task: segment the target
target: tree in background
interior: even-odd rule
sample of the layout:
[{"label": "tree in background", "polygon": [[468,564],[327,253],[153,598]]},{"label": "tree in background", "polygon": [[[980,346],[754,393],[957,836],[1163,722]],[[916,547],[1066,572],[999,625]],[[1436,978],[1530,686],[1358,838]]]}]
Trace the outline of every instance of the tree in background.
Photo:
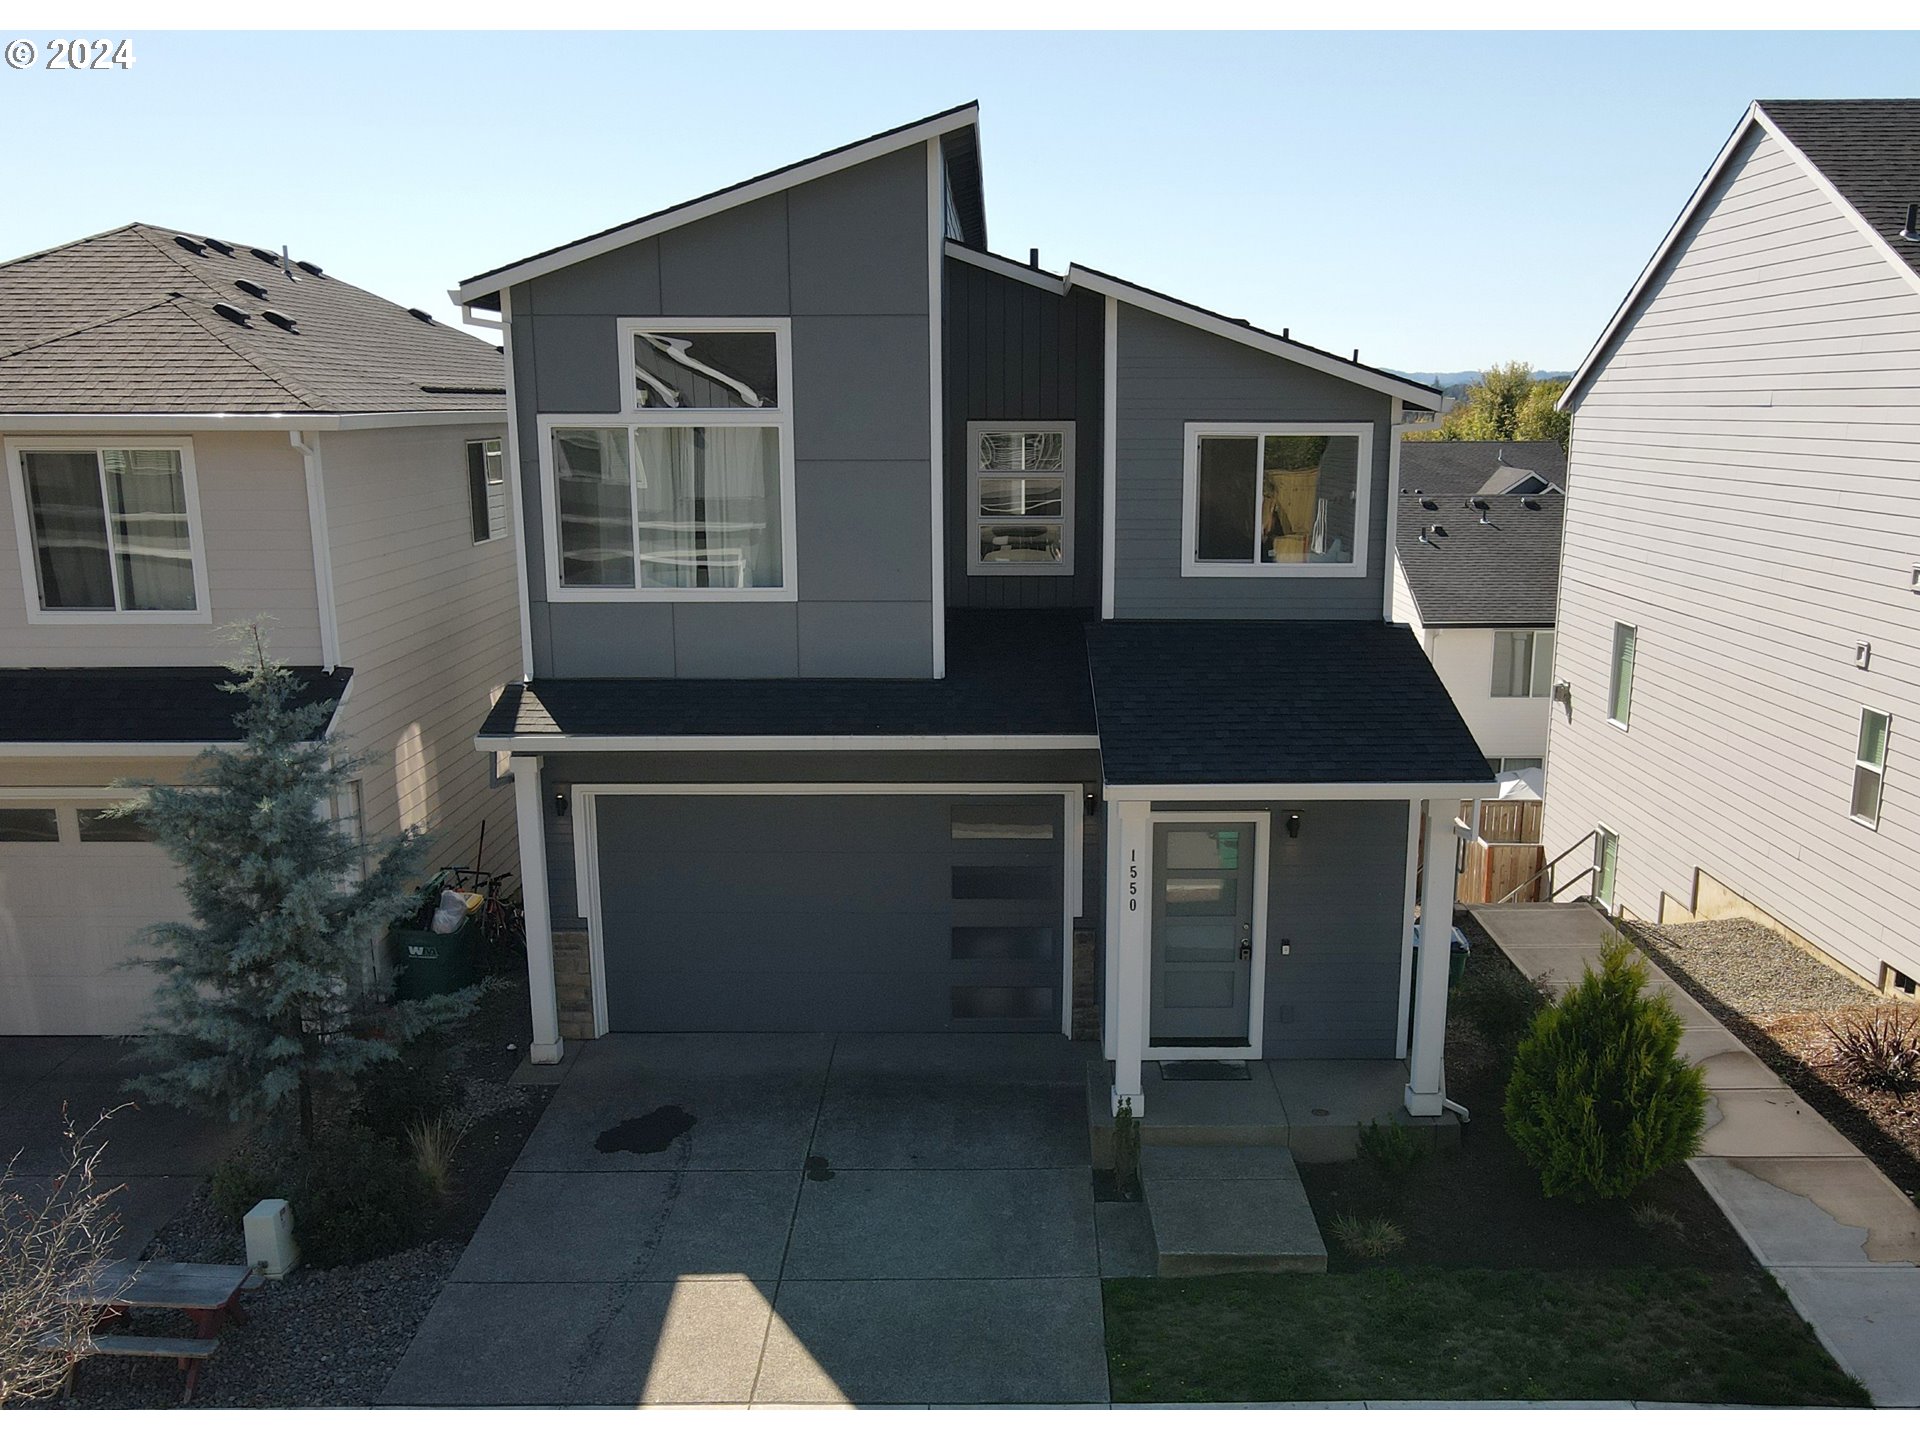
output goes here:
[{"label": "tree in background", "polygon": [[1531,362],[1517,361],[1489,368],[1478,381],[1469,385],[1463,399],[1430,431],[1415,433],[1408,438],[1419,440],[1531,441],[1552,439],[1565,452],[1569,443],[1570,417],[1553,407],[1568,382],[1535,378]]},{"label": "tree in background", "polygon": [[472,1010],[472,991],[383,1007],[373,990],[369,959],[389,924],[414,906],[412,891],[426,841],[411,831],[369,845],[331,820],[329,800],[368,763],[322,732],[333,702],[300,704],[301,680],[269,656],[260,624],[242,626],[236,681],[222,688],[245,699],[237,747],[204,752],[188,784],[149,786],[137,812],[178,866],[192,920],[155,926],[146,933],[159,952],[144,962],[160,974],[149,1033],[140,1041],[148,1069],[134,1087],[156,1100],[242,1120],[298,1118],[303,1147],[313,1143],[316,1099],[351,1091],[355,1076],[397,1054],[400,1043]]}]

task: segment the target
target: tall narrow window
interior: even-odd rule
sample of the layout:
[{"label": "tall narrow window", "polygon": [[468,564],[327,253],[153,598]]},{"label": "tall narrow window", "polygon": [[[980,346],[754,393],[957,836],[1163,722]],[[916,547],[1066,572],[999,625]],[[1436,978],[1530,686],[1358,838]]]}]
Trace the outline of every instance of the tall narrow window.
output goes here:
[{"label": "tall narrow window", "polygon": [[1858,731],[1851,804],[1852,818],[1877,830],[1881,808],[1890,719],[1887,713],[1863,708]]},{"label": "tall narrow window", "polygon": [[1619,835],[1603,827],[1599,827],[1596,839],[1596,872],[1593,897],[1609,912],[1614,909],[1619,847]]},{"label": "tall narrow window", "polygon": [[507,507],[503,442],[498,439],[481,439],[466,442],[467,475],[471,533],[473,544],[482,544],[505,534]]},{"label": "tall narrow window", "polygon": [[1192,576],[1280,575],[1314,573],[1365,573],[1364,543],[1371,478],[1371,425],[1299,426],[1257,423],[1191,423],[1186,426],[1182,574]]},{"label": "tall narrow window", "polygon": [[1553,631],[1495,631],[1492,692],[1493,697],[1544,697],[1550,693],[1553,655]]},{"label": "tall narrow window", "polygon": [[1069,423],[1009,425],[995,422],[970,423],[968,574],[1072,574],[1072,542],[1074,427]]},{"label": "tall narrow window", "polygon": [[195,614],[203,607],[194,561],[189,471],[184,450],[170,447],[74,447],[32,444],[14,448],[21,512],[28,528],[33,560],[34,599],[41,614]]},{"label": "tall narrow window", "polygon": [[1637,627],[1617,622],[1614,629],[1609,694],[1608,717],[1614,723],[1624,729],[1629,723],[1637,646]]}]

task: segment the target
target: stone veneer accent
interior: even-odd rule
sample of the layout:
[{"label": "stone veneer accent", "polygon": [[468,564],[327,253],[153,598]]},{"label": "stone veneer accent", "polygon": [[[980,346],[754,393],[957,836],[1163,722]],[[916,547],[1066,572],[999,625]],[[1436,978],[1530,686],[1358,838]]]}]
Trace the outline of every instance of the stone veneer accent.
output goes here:
[{"label": "stone veneer accent", "polygon": [[1099,998],[1096,986],[1096,933],[1091,927],[1078,927],[1074,930],[1072,960],[1071,1038],[1075,1040],[1100,1040],[1102,1031]]},{"label": "stone veneer accent", "polygon": [[553,962],[558,1008],[559,1031],[562,1040],[586,1040],[594,1037],[590,942],[585,930],[554,931],[552,938]]}]

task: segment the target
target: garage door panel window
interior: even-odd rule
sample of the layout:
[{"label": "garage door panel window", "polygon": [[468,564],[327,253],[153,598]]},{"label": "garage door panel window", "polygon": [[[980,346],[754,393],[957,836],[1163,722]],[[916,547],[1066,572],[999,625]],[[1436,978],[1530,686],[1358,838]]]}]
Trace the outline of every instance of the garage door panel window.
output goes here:
[{"label": "garage door panel window", "polygon": [[956,926],[953,931],[953,953],[955,959],[989,961],[1012,960],[1035,961],[1056,959],[1058,954],[1054,928],[1041,926]]},{"label": "garage door panel window", "polygon": [[1056,1011],[1055,991],[1052,987],[966,985],[952,987],[950,994],[951,1013],[954,1020],[1021,1020],[1044,1021],[1053,1019]]},{"label": "garage door panel window", "polygon": [[0,807],[0,844],[19,843],[57,843],[60,838],[57,812],[51,808],[25,807]]},{"label": "garage door panel window", "polygon": [[952,872],[952,898],[957,901],[1057,901],[1060,889],[1053,866],[981,865],[956,865]]},{"label": "garage door panel window", "polygon": [[1058,805],[968,804],[953,806],[951,817],[951,838],[961,842],[986,841],[1020,841],[1053,844],[1058,840]]}]

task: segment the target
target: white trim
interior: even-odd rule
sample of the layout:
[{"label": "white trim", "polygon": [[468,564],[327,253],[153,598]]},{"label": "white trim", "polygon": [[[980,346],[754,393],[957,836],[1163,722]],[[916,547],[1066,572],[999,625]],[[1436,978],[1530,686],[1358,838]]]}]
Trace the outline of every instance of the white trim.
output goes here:
[{"label": "white trim", "polygon": [[1097,735],[1022,735],[1000,734],[946,735],[691,735],[590,736],[538,734],[533,735],[477,736],[475,749],[535,753],[580,752],[776,751],[965,750],[1098,750]]},{"label": "white trim", "polygon": [[958,241],[946,240],[944,252],[946,256],[1002,277],[1023,282],[1057,295],[1064,295],[1066,288],[1065,277],[1029,266],[1007,257],[971,248]]},{"label": "white trim", "polygon": [[0,414],[0,430],[18,430],[50,435],[92,433],[109,428],[118,434],[170,434],[185,431],[282,431],[294,428],[310,431],[341,431],[469,424],[500,424],[506,416],[503,409],[461,411],[325,413],[295,411],[253,413],[197,412],[139,414],[33,413]]},{"label": "white trim", "polygon": [[1252,824],[1255,830],[1254,883],[1249,980],[1247,1043],[1243,1046],[1153,1045],[1151,1031],[1154,939],[1152,919],[1156,907],[1150,903],[1147,920],[1145,953],[1142,1058],[1148,1060],[1191,1059],[1262,1059],[1265,983],[1269,960],[1266,937],[1268,896],[1271,885],[1270,812],[1265,810],[1223,811],[1155,811],[1148,814],[1149,897],[1157,895],[1160,879],[1157,869],[1158,846],[1153,831],[1160,826],[1186,824]]},{"label": "white trim", "polygon": [[545,838],[545,799],[541,760],[536,756],[515,756],[511,762],[524,911],[532,1036],[528,1058],[535,1064],[554,1064],[564,1057],[564,1044],[559,1035],[557,989],[552,950],[552,922]]},{"label": "white trim", "polygon": [[[1181,574],[1185,578],[1306,578],[1365,577],[1370,546],[1373,423],[1262,422],[1187,422],[1184,428],[1182,483]],[[1197,559],[1194,553],[1198,536],[1198,444],[1203,437],[1253,437],[1257,443],[1266,435],[1319,435],[1352,437],[1358,442],[1354,496],[1353,559],[1345,562],[1229,562]],[[1258,517],[1265,489],[1257,482],[1253,488],[1256,548],[1259,534]],[[1261,471],[1256,458],[1256,480]]]},{"label": "white trim", "polygon": [[1409,815],[1406,848],[1401,954],[1396,1033],[1396,1059],[1408,1059],[1412,995],[1414,928],[1416,919],[1418,870],[1422,818],[1421,801],[1411,799],[1407,802]]},{"label": "white trim", "polygon": [[319,623],[322,665],[330,671],[340,663],[337,604],[331,553],[331,539],[324,489],[322,460],[319,454],[317,436],[310,442],[300,429],[289,432],[290,445],[302,456],[311,537]]},{"label": "white trim", "polygon": [[530,592],[529,552],[521,461],[520,408],[516,391],[511,295],[503,290],[500,295],[500,312],[509,401],[505,416],[508,477],[516,557],[516,576],[522,680],[531,681],[534,669]]},{"label": "white trim", "polygon": [[[1078,454],[1076,422],[1068,420],[1007,420],[985,419],[966,422],[966,567],[968,576],[1017,578],[1032,576],[1070,576],[1075,573],[1076,471]],[[979,465],[979,442],[982,434],[1001,431],[1022,434],[1053,431],[1062,434],[1062,468],[1058,475],[1062,491],[1062,508],[1059,517],[988,517],[982,513],[981,490],[985,478],[1006,479],[1033,473],[1044,479],[1056,478],[1044,472],[984,472]],[[1061,534],[1061,559],[1052,561],[999,564],[980,560],[979,536],[984,529],[997,525],[1024,525],[1058,524]]]},{"label": "white trim", "polygon": [[[199,498],[192,437],[176,435],[69,435],[44,437],[31,434],[8,435],[5,444],[7,479],[12,499],[28,624],[171,625],[211,625],[211,584]],[[190,611],[130,611],[119,608],[121,580],[111,538],[113,512],[107,506],[108,564],[115,601],[115,610],[49,610],[42,608],[21,456],[25,452],[59,451],[96,453],[103,503],[106,507],[104,450],[119,448],[176,450],[180,457],[196,608]]]},{"label": "white trim", "polygon": [[1116,590],[1115,540],[1117,531],[1117,391],[1118,300],[1109,294],[1104,300],[1102,487],[1102,619],[1115,618]]},{"label": "white trim", "polygon": [[1050,796],[1063,805],[1061,840],[1063,851],[1060,1018],[1063,1033],[1071,1033],[1073,1001],[1072,974],[1074,919],[1083,912],[1084,787],[1012,782],[936,782],[636,783],[614,782],[601,784],[579,783],[570,786],[574,844],[576,896],[581,915],[587,922],[596,1038],[607,1033],[606,964],[597,837],[597,802],[604,796],[713,796],[862,795]]},{"label": "white trim", "polygon": [[944,284],[943,266],[946,188],[941,140],[936,135],[926,141],[927,167],[930,462],[930,581],[932,676],[937,680],[946,675],[946,584],[944,462],[944,398],[943,394]]},{"label": "white trim", "polygon": [[1066,289],[1083,288],[1115,298],[1141,309],[1384,394],[1400,398],[1424,409],[1440,402],[1433,389],[1410,380],[1398,380],[1353,362],[1347,362],[1285,338],[1215,315],[1187,303],[1162,296],[1117,279],[1072,264],[1066,274]]},{"label": "white trim", "polygon": [[1282,802],[1320,800],[1423,800],[1433,798],[1469,799],[1478,796],[1498,798],[1498,784],[1490,779],[1484,782],[1460,781],[1428,783],[1403,782],[1288,784],[1108,784],[1103,791],[1107,798],[1118,801],[1237,801]]},{"label": "white trim", "polygon": [[1395,398],[1389,403],[1387,484],[1385,526],[1385,552],[1389,562],[1383,567],[1382,588],[1382,618],[1392,621],[1395,569],[1398,563],[1397,550],[1397,518],[1400,466],[1404,429],[1402,419],[1402,402]]},{"label": "white trim", "polygon": [[946,134],[977,123],[978,107],[969,105],[903,129],[856,144],[701,199],[694,200],[597,235],[559,247],[543,256],[533,257],[478,275],[449,291],[451,300],[462,305],[659,234],[810,182],[928,140],[936,141]]},{"label": "white trim", "polygon": [[[1861,705],[1856,728],[1855,757],[1849,773],[1849,819],[1867,829],[1877,833],[1884,807],[1884,788],[1887,756],[1891,748],[1891,712],[1871,705]],[[1862,759],[1859,754],[1861,737],[1869,714],[1878,716],[1886,723],[1882,743],[1882,759],[1876,763]],[[1859,772],[1864,769],[1878,776],[1880,783],[1871,817],[1865,816],[1854,809],[1852,796]]]}]

